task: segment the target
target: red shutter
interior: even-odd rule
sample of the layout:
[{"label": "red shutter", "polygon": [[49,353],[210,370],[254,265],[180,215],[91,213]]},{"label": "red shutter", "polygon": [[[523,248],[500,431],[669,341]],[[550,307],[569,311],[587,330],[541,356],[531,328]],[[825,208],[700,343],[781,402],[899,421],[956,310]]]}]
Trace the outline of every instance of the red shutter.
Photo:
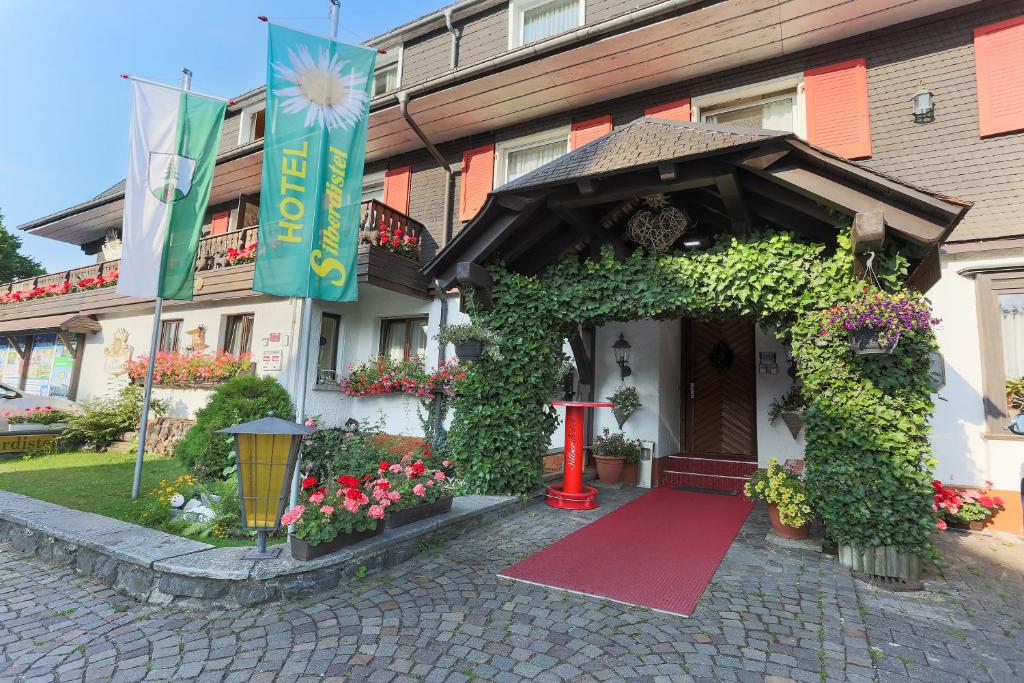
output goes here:
[{"label": "red shutter", "polygon": [[601,117],[573,123],[571,126],[570,137],[570,151],[577,149],[612,132],[613,127],[612,118],[609,114]]},{"label": "red shutter", "polygon": [[981,136],[1024,130],[1024,16],[975,29],[974,36],[978,103],[979,107],[979,128]]},{"label": "red shutter", "polygon": [[492,144],[465,151],[463,157],[461,181],[461,193],[459,219],[463,221],[471,220],[479,211],[483,205],[489,192],[493,189],[493,185],[495,154],[495,146]]},{"label": "red shutter", "polygon": [[409,214],[409,206],[412,170],[410,165],[385,171],[383,202],[392,208],[405,214]]},{"label": "red shutter", "polygon": [[212,215],[210,235],[220,235],[228,232],[231,213],[229,209],[225,211],[217,212]]},{"label": "red shutter", "polygon": [[804,73],[808,141],[837,155],[850,159],[871,157],[871,144],[866,63],[864,57],[850,61],[809,70]]},{"label": "red shutter", "polygon": [[691,105],[689,97],[684,99],[675,101],[645,109],[645,116],[681,121],[691,121]]}]

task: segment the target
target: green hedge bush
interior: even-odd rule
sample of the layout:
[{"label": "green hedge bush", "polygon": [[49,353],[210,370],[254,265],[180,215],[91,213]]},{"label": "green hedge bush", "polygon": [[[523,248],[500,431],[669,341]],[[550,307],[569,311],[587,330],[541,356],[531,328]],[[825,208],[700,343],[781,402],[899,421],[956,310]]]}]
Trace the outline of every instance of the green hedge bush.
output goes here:
[{"label": "green hedge bush", "polygon": [[174,455],[201,476],[223,478],[232,474],[235,463],[232,438],[228,435],[216,434],[217,430],[264,417],[273,412],[276,416],[290,420],[294,419],[294,408],[287,390],[273,378],[242,375],[229,380],[218,387],[206,406],[197,412],[196,423],[174,447]]}]

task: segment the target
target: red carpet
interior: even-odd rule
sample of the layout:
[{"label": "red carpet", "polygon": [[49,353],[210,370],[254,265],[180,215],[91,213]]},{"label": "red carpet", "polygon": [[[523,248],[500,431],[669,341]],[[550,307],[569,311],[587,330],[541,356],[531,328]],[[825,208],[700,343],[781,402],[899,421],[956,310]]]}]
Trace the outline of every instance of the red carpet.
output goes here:
[{"label": "red carpet", "polygon": [[725,496],[657,488],[503,571],[501,576],[549,587],[571,591],[685,616],[690,614],[752,508],[743,496]]}]

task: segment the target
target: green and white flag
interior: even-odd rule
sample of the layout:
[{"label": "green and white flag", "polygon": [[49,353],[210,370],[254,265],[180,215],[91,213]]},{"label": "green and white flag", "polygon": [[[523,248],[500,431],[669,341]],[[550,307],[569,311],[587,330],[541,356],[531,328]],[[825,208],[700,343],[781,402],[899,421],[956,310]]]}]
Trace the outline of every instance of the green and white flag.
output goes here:
[{"label": "green and white flag", "polygon": [[357,297],[356,265],[363,169],[375,51],[271,24],[269,28],[268,77],[259,233],[253,290],[280,296],[309,297],[332,301],[355,301]]},{"label": "green and white flag", "polygon": [[192,300],[195,259],[211,188],[220,133],[226,107],[225,102],[168,87],[134,82],[132,117],[130,127],[129,168],[127,177],[122,237],[122,252],[117,293],[128,296]]}]

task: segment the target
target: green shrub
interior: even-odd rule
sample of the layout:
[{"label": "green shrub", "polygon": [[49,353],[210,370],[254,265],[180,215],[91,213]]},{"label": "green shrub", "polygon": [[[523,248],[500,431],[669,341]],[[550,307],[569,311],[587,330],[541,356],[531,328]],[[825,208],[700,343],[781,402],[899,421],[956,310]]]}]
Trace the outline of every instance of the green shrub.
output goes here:
[{"label": "green shrub", "polygon": [[232,438],[228,435],[216,434],[217,430],[264,417],[273,412],[276,416],[294,420],[294,410],[289,394],[274,378],[243,375],[231,379],[219,386],[206,406],[197,412],[196,423],[175,446],[173,455],[200,475],[222,478],[232,474],[235,463]]},{"label": "green shrub", "polygon": [[382,460],[396,460],[388,447],[388,439],[382,432],[381,424],[367,424],[353,430],[346,427],[322,428],[307,439],[302,451],[303,470],[322,480],[326,480],[331,476],[345,474],[361,478],[364,474],[375,474]]},{"label": "green shrub", "polygon": [[[143,388],[133,385],[128,385],[115,397],[99,397],[84,402],[81,412],[67,414],[68,427],[61,433],[61,438],[72,444],[87,444],[99,451],[121,438],[125,433],[138,429],[141,417]],[[165,403],[153,398],[150,403],[150,418],[157,417],[166,413],[167,407]]]}]

